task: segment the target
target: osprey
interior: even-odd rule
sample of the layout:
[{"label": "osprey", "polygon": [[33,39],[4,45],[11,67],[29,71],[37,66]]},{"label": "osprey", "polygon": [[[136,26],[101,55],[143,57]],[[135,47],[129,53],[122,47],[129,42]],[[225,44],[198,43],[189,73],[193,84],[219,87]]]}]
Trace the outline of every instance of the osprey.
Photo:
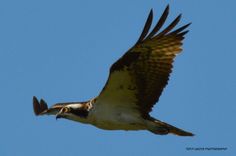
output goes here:
[{"label": "osprey", "polygon": [[34,113],[37,115],[55,115],[56,119],[63,118],[87,124],[91,124],[99,128],[107,130],[147,130],[155,134],[164,135],[169,133],[181,136],[193,136],[193,134],[156,119],[150,116],[149,113],[152,109],[153,105],[158,102],[160,96],[164,88],[168,82],[169,76],[172,70],[172,64],[175,57],[182,50],[181,47],[184,36],[188,31],[186,29],[191,23],[185,25],[177,29],[173,30],[180,20],[181,18],[181,14],[175,18],[173,22],[160,32],[160,30],[165,22],[169,13],[169,5],[168,5],[157,23],[151,31],[149,31],[152,23],[153,15],[153,11],[151,10],[147,19],[145,25],[141,34],[134,46],[130,49],[119,59],[111,66],[108,79],[100,94],[96,97],[85,102],[76,102],[58,103],[49,108],[43,99],[39,100],[35,97],[33,97],[33,103]]}]

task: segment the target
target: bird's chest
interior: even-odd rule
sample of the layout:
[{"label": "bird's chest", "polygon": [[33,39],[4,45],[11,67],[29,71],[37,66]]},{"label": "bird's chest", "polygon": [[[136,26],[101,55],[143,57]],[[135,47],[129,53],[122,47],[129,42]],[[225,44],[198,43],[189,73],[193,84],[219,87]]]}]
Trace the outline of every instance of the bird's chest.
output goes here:
[{"label": "bird's chest", "polygon": [[103,106],[105,107],[100,106],[102,107],[95,107],[90,113],[90,118],[92,122],[93,125],[102,129],[115,130],[131,130],[140,129],[140,127],[142,124],[142,120],[137,113],[132,111],[133,110],[128,110],[124,108],[120,107],[113,106],[107,107]]}]

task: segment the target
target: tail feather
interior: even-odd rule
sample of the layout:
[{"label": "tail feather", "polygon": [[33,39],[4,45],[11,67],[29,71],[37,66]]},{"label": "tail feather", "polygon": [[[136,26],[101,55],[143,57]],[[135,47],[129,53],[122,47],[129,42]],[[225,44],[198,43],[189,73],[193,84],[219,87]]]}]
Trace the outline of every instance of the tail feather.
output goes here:
[{"label": "tail feather", "polygon": [[149,124],[149,128],[147,129],[153,133],[163,135],[170,133],[175,135],[182,136],[194,136],[194,134],[190,132],[185,131],[176,127],[161,121],[155,119],[155,120],[150,121],[152,122],[152,124]]},{"label": "tail feather", "polygon": [[164,122],[162,122],[163,126],[167,127],[169,131],[169,133],[170,133],[180,136],[194,136],[194,134],[190,132],[188,132],[173,126]]}]

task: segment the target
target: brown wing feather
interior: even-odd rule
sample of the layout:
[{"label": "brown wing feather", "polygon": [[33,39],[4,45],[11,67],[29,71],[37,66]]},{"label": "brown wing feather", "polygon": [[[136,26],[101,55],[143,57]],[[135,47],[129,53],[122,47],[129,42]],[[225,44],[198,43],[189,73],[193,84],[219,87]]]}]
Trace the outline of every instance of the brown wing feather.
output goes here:
[{"label": "brown wing feather", "polygon": [[141,34],[136,44],[137,44],[144,40],[144,39],[148,33],[152,23],[153,17],[153,11],[151,10],[147,19],[145,25]]},{"label": "brown wing feather", "polygon": [[[152,31],[148,34],[152,19],[152,10],[150,13],[147,20],[142,33],[136,44],[116,62],[111,66],[110,70],[110,74],[107,82],[105,86],[100,95],[103,97],[114,96],[114,100],[121,99],[120,103],[132,103],[138,107],[143,116],[147,116],[150,111],[155,103],[158,102],[160,96],[164,88],[168,82],[169,76],[172,70],[172,64],[176,55],[183,49],[181,49],[182,41],[187,31],[184,31],[190,24],[185,25],[173,31],[171,30],[179,23],[181,16],[180,14],[168,27],[158,34],[157,33],[163,25],[168,15],[169,9],[168,5],[157,24]],[[134,101],[128,101],[123,98],[118,96],[124,96],[124,93],[120,92],[118,87],[116,91],[116,89],[106,89],[111,88],[112,85],[123,86],[119,89],[129,88],[130,82],[128,85],[125,81],[133,82],[132,86],[134,86],[132,92],[127,89],[129,96],[133,95],[138,100],[134,100],[134,98],[129,98]],[[114,78],[114,73],[119,74],[122,79],[117,82],[117,78]],[[122,74],[126,76],[126,78],[122,78]],[[114,93],[107,93],[112,90]]]},{"label": "brown wing feather", "polygon": [[39,103],[38,99],[34,96],[33,99],[33,106],[35,115],[41,115],[39,114],[49,109],[48,108],[48,107],[46,103],[42,98]]},{"label": "brown wing feather", "polygon": [[39,101],[34,95],[33,100],[33,106],[34,112],[36,116],[41,115],[46,115],[44,114],[51,115],[55,115],[59,112],[62,107],[68,104],[72,104],[70,103],[58,103],[54,105],[50,108],[48,108],[48,106],[46,102],[42,99]]},{"label": "brown wing feather", "polygon": [[169,5],[167,5],[167,6],[163,13],[161,17],[154,28],[153,29],[151,33],[146,37],[146,39],[151,38],[159,31],[165,22],[169,13]]}]

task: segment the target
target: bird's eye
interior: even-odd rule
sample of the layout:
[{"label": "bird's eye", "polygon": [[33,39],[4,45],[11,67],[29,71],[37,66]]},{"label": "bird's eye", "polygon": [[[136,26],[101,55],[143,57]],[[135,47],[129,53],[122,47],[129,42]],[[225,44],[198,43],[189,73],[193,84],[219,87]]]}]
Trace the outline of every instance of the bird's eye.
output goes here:
[{"label": "bird's eye", "polygon": [[66,113],[69,112],[69,108],[67,107],[63,107],[60,112],[62,113]]}]

